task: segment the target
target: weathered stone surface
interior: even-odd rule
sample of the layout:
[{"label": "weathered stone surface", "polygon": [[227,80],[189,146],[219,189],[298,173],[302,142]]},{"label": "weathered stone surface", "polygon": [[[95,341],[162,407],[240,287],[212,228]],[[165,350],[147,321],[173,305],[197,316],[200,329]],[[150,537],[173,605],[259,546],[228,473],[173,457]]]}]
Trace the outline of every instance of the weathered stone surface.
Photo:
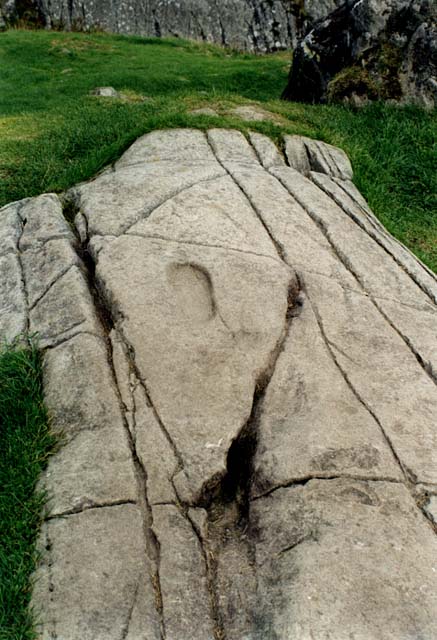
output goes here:
[{"label": "weathered stone surface", "polygon": [[255,495],[269,491],[273,487],[282,486],[311,477],[328,477],[346,475],[365,478],[401,479],[399,467],[375,418],[357,398],[329,351],[335,346],[326,343],[320,331],[316,316],[308,299],[302,299],[302,313],[292,321],[292,328],[279,358],[260,412],[258,434],[258,446],[254,460],[255,484],[252,489]]},{"label": "weathered stone surface", "polygon": [[29,307],[32,308],[48,293],[49,289],[73,267],[80,267],[80,261],[76,252],[67,239],[62,238],[48,241],[36,249],[30,248],[22,254],[22,261],[24,278],[26,283],[26,287]]},{"label": "weathered stone surface", "polygon": [[[140,638],[155,640],[159,638],[159,624],[154,607],[154,590],[148,578],[142,536],[142,522],[140,510],[135,505],[122,505],[90,510],[64,518],[51,519],[44,525],[43,532],[50,555],[49,564],[41,566],[34,593],[34,608],[43,613],[44,621],[40,634],[41,640],[48,640],[53,637],[89,640],[117,640],[128,635],[131,618],[139,605],[146,614],[147,626],[143,623]],[[137,604],[140,596],[144,599]]]},{"label": "weathered stone surface", "polygon": [[63,216],[61,203],[58,197],[54,194],[47,194],[34,198],[22,201],[22,205],[19,211],[23,226],[23,231],[20,238],[19,247],[21,251],[39,248],[47,241],[61,238],[69,241],[74,247],[75,243],[74,234]]},{"label": "weathered stone surface", "polygon": [[10,253],[0,257],[0,331],[1,341],[12,342],[16,337],[25,332],[27,325],[27,306],[22,276],[22,271],[20,262],[16,254]]},{"label": "weathered stone surface", "polygon": [[437,525],[437,494],[431,496],[428,501],[424,508],[425,511],[435,524]]},{"label": "weathered stone surface", "polygon": [[269,169],[274,166],[281,166],[285,163],[283,157],[278,149],[271,139],[265,136],[252,131],[249,135],[250,141],[256,152],[260,161],[264,168]]},{"label": "weathered stone surface", "polygon": [[18,242],[22,232],[22,222],[19,213],[20,208],[23,204],[19,203],[14,203],[0,209],[1,224],[0,229],[0,255],[2,256],[8,253],[15,252],[17,251]]},{"label": "weathered stone surface", "polygon": [[[108,363],[105,346],[102,340],[94,336],[85,334],[75,336],[59,346],[46,352],[44,361],[45,371],[45,399],[56,430],[64,434],[67,440],[84,430],[92,431],[109,428],[121,420],[120,408],[115,391],[114,383]],[[68,393],[63,392],[68,389]]]},{"label": "weathered stone surface", "polygon": [[97,28],[105,31],[146,36],[190,38],[245,50],[263,52],[289,48],[295,45],[297,35],[306,32],[313,22],[325,16],[340,4],[341,0],[232,0],[224,2],[217,0],[185,0],[176,4],[173,0],[155,0],[145,3],[140,0],[116,0],[110,4],[85,0],[30,0],[24,3],[17,0],[0,0],[0,14],[11,25],[19,19],[48,28],[89,31]]},{"label": "weathered stone surface", "polygon": [[73,266],[56,281],[30,311],[29,315],[31,332],[38,334],[41,347],[52,346],[80,332],[99,334],[100,330],[92,303],[91,296],[83,275],[78,267]]},{"label": "weathered stone surface", "polygon": [[163,601],[163,620],[167,639],[172,640],[189,637],[195,640],[209,640],[215,637],[214,621],[211,614],[210,594],[208,589],[206,559],[197,535],[188,518],[183,516],[174,505],[153,506],[153,529],[161,549],[160,558],[160,584]]},{"label": "weathered stone surface", "polygon": [[92,508],[122,503],[135,502],[138,493],[131,452],[120,420],[114,420],[109,428],[85,429],[64,444],[51,460],[49,469],[42,478],[41,485],[48,495],[47,513],[50,517],[79,512]]},{"label": "weathered stone surface", "polygon": [[378,0],[347,0],[321,21],[301,39],[294,52],[288,85],[283,94],[285,99],[307,102],[319,102],[344,100],[353,104],[359,104],[368,99],[392,99],[415,102],[432,109],[437,103],[437,9],[434,0]]},{"label": "weathered stone surface", "polygon": [[[311,274],[305,274],[305,283],[308,293],[320,317],[324,332],[342,371],[357,394],[378,420],[406,472],[412,479],[423,482],[437,482],[437,473],[435,417],[437,411],[436,384],[426,373],[404,341],[379,312],[368,296],[345,290],[335,283]],[[421,423],[417,433],[417,421]]]},{"label": "weathered stone surface", "polygon": [[[227,452],[250,415],[255,385],[258,379],[271,365],[271,357],[281,340],[285,329],[288,290],[292,283],[291,274],[279,260],[219,249],[124,235],[99,253],[96,273],[108,302],[115,305],[121,317],[117,325],[135,354],[135,363],[146,385],[152,402],[182,460],[183,468],[175,479],[184,500],[191,502],[199,499],[205,487],[225,473]],[[241,289],[242,281],[245,285],[244,296]],[[174,390],[169,397],[168,387]]]},{"label": "weathered stone surface", "polygon": [[393,640],[434,637],[437,631],[436,611],[437,597],[436,537],[402,485],[379,482],[359,482],[347,480],[311,481],[305,485],[278,490],[268,497],[255,501],[252,506],[252,518],[257,530],[256,559],[259,579],[260,615],[265,621],[264,626],[252,638],[303,638],[347,640],[352,637],[361,640],[380,638]]},{"label": "weathered stone surface", "polygon": [[90,93],[95,96],[99,97],[112,98],[120,98],[120,94],[112,87],[98,87],[93,90]]},{"label": "weathered stone surface", "polygon": [[75,207],[79,241],[62,218],[61,200],[46,195],[9,206],[0,220],[1,256],[13,265],[0,282],[22,305],[6,307],[7,295],[0,299],[12,337],[29,322],[42,336],[46,401],[55,431],[64,433],[64,444],[51,461],[42,482],[51,497],[40,544],[43,554],[33,601],[41,612],[40,638],[152,640],[255,640],[301,638],[310,640],[429,639],[436,637],[435,497],[437,493],[437,350],[436,277],[383,228],[351,181],[351,166],[341,151],[304,138],[288,137],[283,156],[269,138],[217,129],[205,133],[189,130],[151,133],[139,139],[113,167],[67,194],[69,216]]},{"label": "weathered stone surface", "polygon": [[208,107],[204,107],[200,108],[194,109],[189,112],[190,115],[200,116],[204,115],[209,116],[216,117],[220,116],[218,112],[212,108]]}]

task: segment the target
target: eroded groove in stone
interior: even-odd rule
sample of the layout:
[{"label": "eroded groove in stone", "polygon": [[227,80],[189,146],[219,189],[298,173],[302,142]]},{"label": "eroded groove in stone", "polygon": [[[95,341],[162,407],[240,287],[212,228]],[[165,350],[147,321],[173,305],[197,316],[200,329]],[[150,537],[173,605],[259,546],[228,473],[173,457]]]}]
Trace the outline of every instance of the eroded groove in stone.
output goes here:
[{"label": "eroded groove in stone", "polygon": [[[402,338],[409,349],[413,352],[419,363],[435,383],[436,381],[432,362],[437,356],[433,338],[434,334],[435,318],[430,316],[428,328],[422,327],[429,334],[423,342],[419,335],[415,335],[414,324],[406,320],[410,330],[410,338],[406,340],[404,331],[399,326],[399,316],[391,307],[384,302],[385,298],[379,294],[379,289],[374,287],[371,280],[367,277],[361,264],[361,273],[356,267],[351,259],[337,241],[330,228],[329,223],[325,220],[316,195],[314,199],[315,208],[308,204],[309,200],[303,188],[304,196],[294,189],[290,189],[290,176],[276,170],[271,171],[300,203],[307,213],[318,225],[330,243],[338,258],[345,266],[356,281],[370,297],[375,306],[382,315],[386,319]],[[423,309],[422,318],[426,312],[436,314],[437,307],[429,302],[430,294],[426,291],[421,299],[418,293],[413,294],[409,280],[401,279],[397,276],[391,276],[392,282],[400,285],[398,289],[399,300],[402,300],[402,295],[406,294],[408,300],[421,300]],[[414,279],[412,282],[418,289],[423,290]],[[300,176],[298,182],[303,186],[302,180],[307,180]],[[408,275],[407,271],[402,267],[402,274]],[[392,260],[396,262],[393,256],[389,253]],[[382,301],[378,304],[376,301],[377,298]],[[415,342],[419,346],[414,346]]]},{"label": "eroded groove in stone", "polygon": [[396,461],[401,469],[404,476],[410,482],[414,481],[409,472],[408,468],[405,468],[389,436],[375,413],[368,405],[360,395],[355,387],[351,382],[345,370],[341,366],[335,354],[335,345],[328,339],[324,328],[322,319],[316,305],[309,299],[312,307],[315,314],[320,331],[328,351],[336,366],[341,373],[346,383],[358,400],[365,408],[370,413],[372,417],[378,425],[382,432]]},{"label": "eroded groove in stone", "polygon": [[[311,176],[316,185],[320,188],[338,204],[347,215],[359,226],[377,242],[408,275],[417,285],[430,299],[435,304],[437,301],[437,283],[435,277],[428,277],[428,273],[420,263],[420,269],[417,269],[418,261],[411,256],[398,245],[394,241],[386,232],[384,233],[382,226],[374,224],[372,218],[359,216],[350,203],[353,202],[361,210],[365,213],[361,206],[355,201],[353,201],[351,197],[343,187],[339,179],[339,184],[329,177],[312,172]],[[370,224],[366,224],[366,218],[370,220]],[[396,248],[399,252],[396,256]]]},{"label": "eroded groove in stone", "polygon": [[[74,188],[63,201],[69,220],[74,214],[80,244],[63,219],[59,197],[48,195],[7,206],[0,220],[0,258],[11,262],[12,286],[0,277],[0,329],[15,332],[24,316],[23,281],[28,298],[30,326],[43,333],[46,399],[55,427],[66,434],[65,444],[52,459],[42,483],[51,496],[40,541],[45,550],[33,602],[43,610],[42,635],[70,640],[252,640],[338,637],[343,632],[365,638],[435,637],[436,501],[437,472],[435,424],[437,393],[432,377],[435,309],[424,290],[433,288],[436,279],[384,231],[352,184],[350,163],[342,151],[294,136],[286,140],[285,151],[291,163],[325,187],[325,192],[285,164],[284,158],[269,138],[251,133],[251,145],[236,131],[155,131],[138,140],[114,166],[90,182]],[[24,229],[17,208],[26,213]]]}]

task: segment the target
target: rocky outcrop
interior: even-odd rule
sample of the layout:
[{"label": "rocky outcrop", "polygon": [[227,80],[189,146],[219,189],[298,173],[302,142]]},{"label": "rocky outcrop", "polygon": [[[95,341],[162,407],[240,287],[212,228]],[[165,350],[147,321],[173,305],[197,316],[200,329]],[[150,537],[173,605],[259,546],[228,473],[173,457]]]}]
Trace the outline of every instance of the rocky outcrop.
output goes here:
[{"label": "rocky outcrop", "polygon": [[38,333],[43,352],[45,397],[54,428],[63,434],[62,446],[52,458],[42,483],[50,498],[40,540],[41,557],[32,602],[40,617],[40,637],[68,640],[260,640],[378,638],[390,640],[437,637],[436,509],[437,485],[437,349],[437,279],[380,225],[353,184],[351,164],[341,150],[306,138],[285,136],[284,157],[268,137],[216,129],[204,133],[192,130],[157,131],[138,139],[113,167],[62,196],[45,195],[9,205],[0,211],[0,335],[10,339],[23,332]]},{"label": "rocky outcrop", "polygon": [[115,33],[162,37],[175,36],[216,43],[244,50],[263,52],[290,48],[296,44],[298,36],[303,34],[317,20],[325,16],[343,0],[155,0],[146,3],[141,0],[115,0],[111,2],[87,0],[3,0],[5,16],[11,21],[32,13],[29,8],[47,27],[71,30],[89,30],[98,29]]},{"label": "rocky outcrop", "polygon": [[432,0],[349,0],[314,27],[302,40],[295,51],[288,85],[283,95],[285,99],[308,102],[320,102],[345,100],[358,103],[364,99],[391,99],[415,102],[431,108],[437,104],[437,4]]}]

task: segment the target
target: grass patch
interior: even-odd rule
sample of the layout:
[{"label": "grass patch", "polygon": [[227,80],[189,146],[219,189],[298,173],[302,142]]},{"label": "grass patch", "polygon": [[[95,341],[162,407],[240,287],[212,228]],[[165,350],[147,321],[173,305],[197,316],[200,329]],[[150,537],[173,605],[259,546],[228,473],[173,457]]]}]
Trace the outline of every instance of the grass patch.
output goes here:
[{"label": "grass patch", "polygon": [[35,491],[36,483],[54,446],[54,438],[49,431],[48,417],[43,404],[42,389],[41,359],[36,347],[9,346],[0,351],[0,640],[33,640],[36,636],[33,630],[33,621],[29,606],[31,591],[31,575],[37,563],[36,539],[41,521],[41,513],[45,498],[43,493]]},{"label": "grass patch", "polygon": [[[140,135],[157,128],[192,127],[203,129],[213,126],[235,127],[246,133],[250,129],[262,132],[277,140],[282,132],[303,134],[342,146],[350,156],[355,170],[355,181],[375,212],[392,233],[408,246],[433,269],[437,272],[437,173],[434,168],[437,151],[437,111],[426,112],[418,108],[373,104],[358,110],[339,105],[305,105],[283,102],[278,99],[286,83],[291,55],[283,52],[264,56],[237,53],[214,46],[184,41],[94,34],[9,30],[0,37],[0,204],[49,191],[59,192],[80,181],[88,179],[104,166],[118,157]],[[283,126],[264,122],[250,123],[226,114],[230,107],[255,102],[285,118]],[[97,86],[112,86],[129,99],[119,100],[92,97],[88,93]],[[218,109],[219,117],[189,115],[189,110],[210,105]]]}]

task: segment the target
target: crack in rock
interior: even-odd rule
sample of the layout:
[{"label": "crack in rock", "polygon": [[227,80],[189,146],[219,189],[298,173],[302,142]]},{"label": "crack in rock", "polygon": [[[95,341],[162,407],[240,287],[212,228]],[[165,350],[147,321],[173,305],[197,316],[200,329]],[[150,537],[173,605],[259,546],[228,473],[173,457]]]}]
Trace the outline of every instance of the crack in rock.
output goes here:
[{"label": "crack in rock", "polygon": [[[103,427],[119,426],[130,476],[129,492],[102,492],[78,504],[68,498],[46,520],[46,581],[52,618],[43,632],[54,640],[64,632],[62,614],[57,617],[56,600],[67,595],[65,549],[76,546],[80,556],[83,533],[115,526],[105,553],[114,564],[114,594],[123,585],[114,638],[125,640],[143,632],[155,640],[178,638],[229,640],[335,635],[340,625],[355,634],[381,635],[389,612],[400,638],[412,620],[423,637],[434,637],[437,627],[429,615],[436,526],[426,509],[435,477],[407,451],[388,417],[362,384],[359,353],[348,340],[364,317],[352,314],[368,312],[389,336],[384,347],[395,337],[414,371],[434,391],[422,369],[435,379],[435,372],[379,305],[377,293],[371,298],[364,287],[368,282],[312,201],[294,209],[293,192],[273,172],[283,161],[261,137],[253,150],[241,136],[217,129],[206,136],[185,130],[176,140],[162,131],[138,144],[133,156],[172,162],[155,170],[164,185],[183,184],[173,168],[193,154],[190,176],[208,160],[218,175],[163,196],[160,182],[154,192],[139,189],[133,210],[152,211],[181,193],[185,196],[155,217],[154,227],[134,229],[129,202],[119,216],[114,206],[108,226],[129,230],[108,241],[93,232],[93,223],[103,224],[105,212],[90,184],[87,212],[81,211],[80,187],[63,197],[65,216],[74,221],[81,242],[60,233],[53,213],[53,238],[43,237],[41,218],[28,216],[32,231],[21,247],[27,252],[34,235],[37,249],[56,237],[68,240],[80,259],[98,321],[90,328],[67,313],[71,328],[50,338],[46,358],[55,357],[53,350],[83,333],[97,338],[115,411],[104,413]],[[56,281],[39,283],[34,308],[70,269],[62,260]],[[338,170],[328,148],[315,142],[314,152],[328,173]],[[305,273],[308,252],[330,254],[327,263],[311,263],[324,279]],[[101,558],[84,545],[83,556],[90,559],[80,578],[84,584]],[[348,302],[340,331],[336,332],[338,307],[331,291]],[[20,261],[29,331],[29,284]],[[120,185],[118,170],[130,170],[123,162],[105,177]],[[372,426],[373,439],[359,428],[362,413]],[[352,453],[370,458],[369,449],[377,451],[372,460],[350,464]],[[349,620],[350,593],[363,595]],[[305,210],[311,219],[306,235],[299,230],[299,215],[306,219]],[[118,562],[133,564],[118,584]],[[417,429],[417,449],[433,440]],[[18,255],[27,220],[20,214],[22,226],[17,248]],[[112,441],[107,456],[118,455],[118,441]],[[314,371],[299,366],[302,352]],[[83,602],[71,591],[71,609]],[[193,194],[185,193],[202,182],[209,184]],[[71,356],[59,350],[59,367]],[[189,240],[171,240],[174,229]],[[79,434],[95,431],[91,420]],[[120,557],[113,553],[112,540],[117,539]],[[374,593],[381,594],[382,607],[375,606]],[[228,196],[231,206],[221,207],[221,198]],[[316,359],[315,339],[324,359]],[[296,451],[302,451],[303,462],[296,463]],[[347,441],[354,429],[355,448]],[[302,237],[302,251],[292,252]],[[291,265],[293,255],[299,256],[299,265]],[[141,175],[139,162],[131,176]],[[316,162],[305,146],[310,165]],[[420,541],[420,555],[411,549]],[[403,305],[416,303],[413,294]],[[104,609],[106,625],[112,612]],[[81,532],[72,543],[71,531]]]}]

